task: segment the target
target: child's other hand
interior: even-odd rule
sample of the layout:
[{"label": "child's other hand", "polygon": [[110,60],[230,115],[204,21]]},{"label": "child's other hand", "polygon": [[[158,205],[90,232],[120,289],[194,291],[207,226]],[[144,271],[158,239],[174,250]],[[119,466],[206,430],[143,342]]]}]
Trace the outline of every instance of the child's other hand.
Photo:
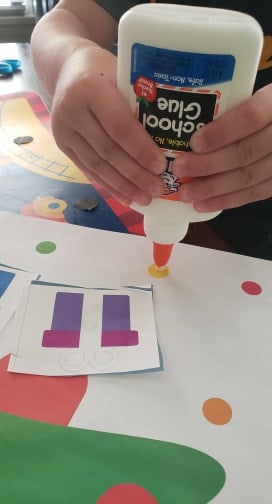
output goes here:
[{"label": "child's other hand", "polygon": [[193,135],[191,141],[192,152],[184,153],[177,158],[173,165],[173,171],[175,175],[185,177],[189,176],[195,178],[183,185],[180,192],[182,201],[192,202],[196,210],[203,212],[208,212],[237,207],[251,202],[266,199],[272,196],[272,85],[268,85],[260,90],[244,102],[233,108],[217,119],[206,125]]}]

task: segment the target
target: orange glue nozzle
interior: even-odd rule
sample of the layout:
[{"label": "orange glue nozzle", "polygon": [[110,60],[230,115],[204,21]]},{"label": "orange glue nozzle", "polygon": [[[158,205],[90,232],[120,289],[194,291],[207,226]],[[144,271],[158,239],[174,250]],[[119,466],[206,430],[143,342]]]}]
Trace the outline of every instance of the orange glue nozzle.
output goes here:
[{"label": "orange glue nozzle", "polygon": [[169,259],[170,259],[173,247],[173,244],[161,244],[154,242],[153,245],[153,255],[155,266],[160,269],[164,267],[168,264]]}]

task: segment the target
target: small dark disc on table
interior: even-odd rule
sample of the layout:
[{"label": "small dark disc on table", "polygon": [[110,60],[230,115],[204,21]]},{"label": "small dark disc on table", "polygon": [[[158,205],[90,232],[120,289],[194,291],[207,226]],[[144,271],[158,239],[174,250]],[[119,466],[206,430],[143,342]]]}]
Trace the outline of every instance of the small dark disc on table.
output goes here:
[{"label": "small dark disc on table", "polygon": [[33,137],[29,136],[19,136],[21,137],[17,137],[14,139],[14,143],[16,143],[18,145],[27,144],[32,142],[33,141]]},{"label": "small dark disc on table", "polygon": [[76,201],[74,205],[75,208],[81,210],[85,211],[87,210],[89,211],[97,207],[98,206],[98,202],[96,199],[92,198],[83,198],[81,199]]}]

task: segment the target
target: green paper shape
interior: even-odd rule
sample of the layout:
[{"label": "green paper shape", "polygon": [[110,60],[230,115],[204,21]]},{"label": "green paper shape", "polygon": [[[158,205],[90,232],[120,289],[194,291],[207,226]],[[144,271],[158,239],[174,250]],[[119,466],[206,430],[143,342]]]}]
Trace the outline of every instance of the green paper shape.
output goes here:
[{"label": "green paper shape", "polygon": [[223,488],[225,480],[225,471],[216,460],[204,453],[185,446],[154,440],[68,427],[64,427],[25,419],[0,412],[0,503],[7,504],[93,504],[110,488],[121,483],[127,483],[141,486],[157,499],[158,504],[206,504]]},{"label": "green paper shape", "polygon": [[41,243],[37,244],[36,249],[37,252],[43,254],[49,254],[55,251],[56,249],[56,244],[53,242],[49,241],[45,241],[43,242],[39,242]]}]

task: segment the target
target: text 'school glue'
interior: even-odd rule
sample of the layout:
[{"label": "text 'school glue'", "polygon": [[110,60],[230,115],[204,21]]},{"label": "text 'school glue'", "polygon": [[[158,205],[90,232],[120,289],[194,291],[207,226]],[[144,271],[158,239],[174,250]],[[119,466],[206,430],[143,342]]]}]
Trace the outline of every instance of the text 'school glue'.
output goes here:
[{"label": "text 'school glue'", "polygon": [[174,158],[182,151],[190,150],[189,143],[191,135],[199,128],[224,113],[227,108],[235,106],[250,96],[252,92],[263,42],[263,34],[260,26],[255,19],[246,14],[230,10],[170,4],[142,4],[129,9],[122,17],[119,24],[118,41],[118,66],[117,77],[118,89],[127,100],[140,121],[156,143],[164,151],[167,162],[167,169],[161,176],[165,184],[165,195],[160,198],[154,198],[148,206],[132,205],[136,210],[144,214],[144,227],[146,235],[153,241],[154,261],[156,265],[162,267],[162,261],[168,261],[172,249],[171,245],[184,239],[190,222],[209,220],[220,212],[206,213],[199,213],[195,211],[192,204],[179,201],[179,189],[183,181],[172,174],[171,167]]}]

